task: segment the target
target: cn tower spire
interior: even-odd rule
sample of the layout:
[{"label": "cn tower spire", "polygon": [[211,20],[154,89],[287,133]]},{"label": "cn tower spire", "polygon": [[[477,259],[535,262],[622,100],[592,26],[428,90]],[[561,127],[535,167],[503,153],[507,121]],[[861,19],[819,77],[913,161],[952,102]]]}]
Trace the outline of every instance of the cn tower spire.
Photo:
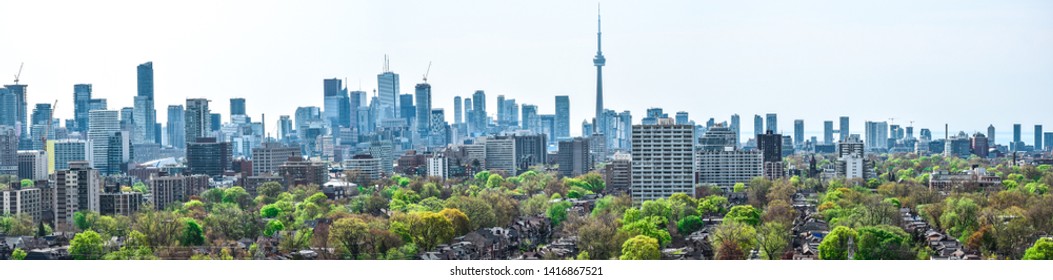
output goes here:
[{"label": "cn tower spire", "polygon": [[603,104],[602,68],[605,64],[605,58],[602,53],[602,37],[601,28],[600,7],[598,3],[597,8],[597,53],[593,60],[595,66],[597,71],[596,88],[596,111],[593,128],[595,132],[602,132],[606,130],[600,127],[604,125],[603,116],[604,109]]}]

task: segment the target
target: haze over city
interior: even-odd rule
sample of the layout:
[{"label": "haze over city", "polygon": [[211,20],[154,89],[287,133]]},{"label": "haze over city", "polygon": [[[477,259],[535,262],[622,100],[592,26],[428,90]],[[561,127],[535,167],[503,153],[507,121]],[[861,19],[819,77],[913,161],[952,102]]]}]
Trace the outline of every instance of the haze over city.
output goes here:
[{"label": "haze over city", "polygon": [[[278,115],[291,115],[297,106],[322,106],[322,78],[345,78],[348,90],[374,91],[385,53],[391,57],[391,70],[401,75],[402,93],[410,93],[432,62],[429,78],[435,106],[451,109],[454,96],[468,96],[477,89],[515,99],[521,104],[537,104],[541,113],[554,113],[553,95],[571,96],[571,134],[580,135],[580,123],[593,115],[595,93],[596,5],[595,1],[441,1],[386,1],[382,2],[306,1],[295,2],[185,1],[174,3],[143,3],[136,1],[29,1],[2,4],[8,12],[0,20],[0,32],[9,42],[0,46],[0,70],[9,85],[21,62],[26,63],[20,82],[28,85],[28,104],[59,101],[55,118],[72,119],[72,84],[93,83],[96,98],[108,98],[111,108],[130,107],[136,91],[135,66],[146,61],[154,61],[157,111],[170,104],[184,104],[186,98],[207,97],[215,103],[213,111],[227,116],[227,98],[245,97],[250,116],[266,113],[268,131],[274,131]],[[668,114],[686,110],[697,123],[713,118],[720,122],[737,113],[748,128],[753,114],[778,113],[785,134],[796,119],[805,119],[808,136],[821,136],[822,121],[851,115],[853,132],[862,134],[863,122],[895,119],[894,123],[929,128],[941,135],[943,123],[950,123],[950,133],[982,131],[991,123],[998,128],[998,142],[1005,143],[1013,123],[1022,123],[1027,136],[1032,126],[1053,119],[1049,104],[1053,104],[1053,10],[1049,1],[986,2],[982,1],[882,1],[880,5],[829,1],[726,3],[715,1],[602,2],[605,68],[605,107],[618,111],[630,110],[637,122],[649,107],[663,107]],[[159,112],[157,122],[165,123],[165,115]]]}]

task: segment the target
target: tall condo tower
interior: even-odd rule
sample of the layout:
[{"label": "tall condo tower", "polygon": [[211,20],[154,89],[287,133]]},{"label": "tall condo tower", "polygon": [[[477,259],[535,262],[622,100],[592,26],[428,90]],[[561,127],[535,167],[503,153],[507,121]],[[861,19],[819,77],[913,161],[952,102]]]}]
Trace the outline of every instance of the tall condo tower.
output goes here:
[{"label": "tall condo tower", "polygon": [[597,53],[593,60],[597,70],[596,101],[596,109],[594,123],[593,127],[594,131],[599,132],[599,128],[600,124],[604,124],[603,119],[603,110],[604,112],[603,102],[602,68],[605,64],[605,58],[602,53],[602,38],[599,5],[597,11],[597,21],[598,25],[597,34]]}]

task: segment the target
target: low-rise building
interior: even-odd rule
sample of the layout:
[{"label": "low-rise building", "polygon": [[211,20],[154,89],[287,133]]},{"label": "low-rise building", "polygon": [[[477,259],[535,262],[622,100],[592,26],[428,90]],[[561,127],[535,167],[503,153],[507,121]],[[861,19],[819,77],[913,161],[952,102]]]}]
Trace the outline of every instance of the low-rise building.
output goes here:
[{"label": "low-rise building", "polygon": [[7,189],[0,191],[0,202],[2,202],[0,210],[0,214],[12,216],[19,214],[24,214],[29,215],[33,218],[34,222],[41,222],[43,211],[43,193],[41,189],[37,188],[24,188],[22,189]]},{"label": "low-rise building", "polygon": [[114,193],[102,193],[100,196],[100,214],[105,215],[131,215],[139,210],[144,201],[143,194],[138,192],[118,192]]}]

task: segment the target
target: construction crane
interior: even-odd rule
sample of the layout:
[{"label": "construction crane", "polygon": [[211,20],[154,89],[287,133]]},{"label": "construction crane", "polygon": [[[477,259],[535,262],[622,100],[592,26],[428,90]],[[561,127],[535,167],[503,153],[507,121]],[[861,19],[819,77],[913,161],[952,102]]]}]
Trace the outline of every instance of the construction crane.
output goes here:
[{"label": "construction crane", "polygon": [[41,143],[43,146],[46,151],[47,144],[47,141],[49,132],[52,128],[52,122],[55,110],[56,110],[58,100],[56,99],[53,104],[49,113],[47,124],[41,137]]},{"label": "construction crane", "polygon": [[429,61],[429,65],[428,66],[425,74],[423,75],[423,79],[424,83],[427,83],[428,76],[430,72],[430,68],[433,62]]},{"label": "construction crane", "polygon": [[14,84],[17,85],[19,84],[21,72],[22,72],[24,64],[24,62],[22,63],[20,63],[19,71],[18,72],[14,77]]}]

